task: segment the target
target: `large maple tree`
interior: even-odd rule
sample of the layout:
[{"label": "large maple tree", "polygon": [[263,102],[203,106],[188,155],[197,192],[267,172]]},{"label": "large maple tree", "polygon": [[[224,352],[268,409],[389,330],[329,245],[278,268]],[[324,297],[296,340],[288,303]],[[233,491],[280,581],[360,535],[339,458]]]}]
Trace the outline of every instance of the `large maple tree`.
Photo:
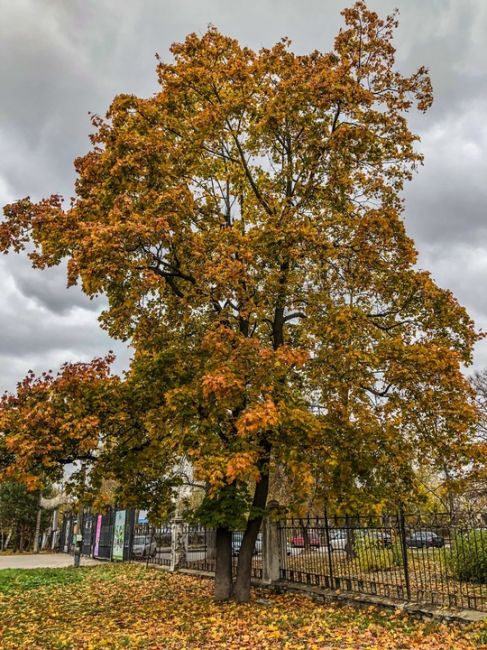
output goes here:
[{"label": "large maple tree", "polygon": [[[35,204],[27,198],[5,207],[0,239],[3,251],[28,249],[34,266],[41,268],[68,260],[69,285],[80,281],[87,295],[105,294],[109,303],[100,320],[112,337],[131,341],[136,351],[130,376],[139,388],[138,408],[144,412],[142,437],[171,458],[191,458],[195,476],[208,486],[200,514],[217,527],[217,598],[249,599],[251,555],[267,502],[270,474],[275,466],[286,475],[296,500],[305,499],[317,482],[330,492],[374,489],[381,485],[405,495],[411,488],[415,463],[449,457],[456,462],[466,459],[474,412],[470,389],[459,368],[469,363],[477,335],[469,317],[450,292],[438,287],[427,272],[416,269],[417,254],[402,221],[401,189],[421,161],[405,116],[413,106],[424,112],[432,102],[431,83],[424,67],[407,77],[396,70],[392,40],[396,16],[381,19],[359,2],[343,12],[345,23],[330,53],[294,54],[287,39],[257,53],[211,28],[202,36],[192,34],[171,48],[173,62],[158,61],[159,92],[147,99],[125,94],[115,97],[105,118],[93,116],[92,151],[77,160],[76,196],[67,208],[58,194]],[[246,519],[236,579],[232,586],[230,531],[238,517]],[[143,384],[153,396],[144,411]]]}]

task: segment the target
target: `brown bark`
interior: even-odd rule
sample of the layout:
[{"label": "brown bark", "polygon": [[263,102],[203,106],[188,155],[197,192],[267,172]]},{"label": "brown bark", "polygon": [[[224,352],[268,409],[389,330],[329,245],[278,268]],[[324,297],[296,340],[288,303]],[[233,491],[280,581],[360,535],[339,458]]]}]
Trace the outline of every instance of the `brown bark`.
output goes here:
[{"label": "brown bark", "polygon": [[228,528],[220,527],[216,527],[216,555],[215,578],[215,600],[220,601],[230,600],[232,594],[232,588],[233,584],[232,573],[232,533]]},{"label": "brown bark", "polygon": [[251,579],[252,559],[256,541],[261,525],[263,517],[263,511],[266,505],[269,488],[269,474],[267,470],[266,472],[261,474],[261,479],[256,485],[252,507],[252,510],[257,510],[258,514],[249,517],[246,529],[244,533],[238,557],[237,574],[234,590],[234,597],[237,602],[248,602],[250,595]]},{"label": "brown bark", "polygon": [[299,521],[301,529],[301,533],[303,538],[303,542],[305,551],[309,551],[311,547],[308,529],[308,527],[302,518],[300,518]]}]

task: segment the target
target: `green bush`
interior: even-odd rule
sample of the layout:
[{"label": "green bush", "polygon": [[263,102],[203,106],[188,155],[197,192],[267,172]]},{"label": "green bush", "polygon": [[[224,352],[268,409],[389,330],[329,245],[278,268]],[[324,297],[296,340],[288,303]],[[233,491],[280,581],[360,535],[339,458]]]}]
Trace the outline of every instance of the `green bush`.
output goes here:
[{"label": "green bush", "polygon": [[451,551],[448,561],[451,570],[455,578],[464,581],[469,581],[487,584],[487,530],[479,530],[481,529],[455,534],[452,540],[451,547]]},{"label": "green bush", "polygon": [[360,568],[364,571],[370,572],[391,569],[402,565],[402,552],[399,538],[389,547],[384,547],[375,539],[366,538],[357,539],[354,545],[355,556]]}]

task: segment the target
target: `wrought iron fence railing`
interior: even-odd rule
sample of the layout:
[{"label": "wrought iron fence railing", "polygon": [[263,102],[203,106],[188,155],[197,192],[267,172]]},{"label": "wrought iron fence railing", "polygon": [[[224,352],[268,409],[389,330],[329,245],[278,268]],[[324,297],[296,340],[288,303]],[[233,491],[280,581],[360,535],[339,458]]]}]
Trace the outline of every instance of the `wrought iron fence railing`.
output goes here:
[{"label": "wrought iron fence railing", "polygon": [[357,517],[291,519],[280,524],[281,548],[281,578],[293,582],[315,585],[337,590],[376,595],[414,602],[487,611],[487,529],[484,524],[453,521],[447,515],[437,515],[426,520],[417,516],[405,516],[400,514],[377,519]]},{"label": "wrought iron fence railing", "polygon": [[[252,560],[252,577],[270,581],[279,580],[343,591],[392,598],[411,602],[472,609],[487,612],[487,532],[486,519],[470,514],[458,515],[454,518],[447,514],[424,516],[399,514],[376,517],[353,516],[310,518],[293,518],[277,522],[268,519],[257,539]],[[216,532],[205,527],[172,522],[157,526],[146,523],[136,523],[135,512],[110,510],[103,514],[85,513],[82,528],[82,549],[84,554],[100,559],[114,559],[115,537],[118,541],[117,558],[176,568],[187,568],[214,573],[216,561]],[[71,552],[74,516],[67,514],[63,522],[60,537],[60,550]],[[235,531],[232,536],[232,551],[235,574],[243,532]]]},{"label": "wrought iron fence railing", "polygon": [[148,524],[135,524],[132,541],[131,558],[134,561],[140,561],[156,565],[171,566],[171,543],[172,537],[171,530],[171,526],[167,524],[156,526],[152,526]]},{"label": "wrought iron fence railing", "polygon": [[[196,526],[187,526],[185,531],[186,539],[186,555],[183,564],[185,568],[211,572],[215,572],[216,550],[216,534],[213,529]],[[263,574],[262,567],[262,537],[260,533],[255,545],[252,561],[252,577],[261,579]],[[236,573],[238,556],[243,537],[243,531],[234,531],[232,534],[232,563],[234,575]]]}]

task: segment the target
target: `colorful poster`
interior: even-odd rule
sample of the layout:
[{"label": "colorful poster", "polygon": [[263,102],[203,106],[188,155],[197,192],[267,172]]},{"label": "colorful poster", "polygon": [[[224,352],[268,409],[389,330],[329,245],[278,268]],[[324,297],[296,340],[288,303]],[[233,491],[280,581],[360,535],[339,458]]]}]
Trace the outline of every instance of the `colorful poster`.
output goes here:
[{"label": "colorful poster", "polygon": [[112,560],[123,560],[123,556],[125,533],[125,527],[126,511],[122,510],[116,512],[115,520],[114,533],[113,545]]},{"label": "colorful poster", "polygon": [[138,516],[137,523],[140,524],[148,524],[148,511],[146,510],[139,510],[138,512]]},{"label": "colorful poster", "polygon": [[99,551],[99,546],[101,530],[102,522],[102,515],[98,515],[97,517],[95,533],[95,538],[94,549],[93,553],[94,557],[98,557]]}]

